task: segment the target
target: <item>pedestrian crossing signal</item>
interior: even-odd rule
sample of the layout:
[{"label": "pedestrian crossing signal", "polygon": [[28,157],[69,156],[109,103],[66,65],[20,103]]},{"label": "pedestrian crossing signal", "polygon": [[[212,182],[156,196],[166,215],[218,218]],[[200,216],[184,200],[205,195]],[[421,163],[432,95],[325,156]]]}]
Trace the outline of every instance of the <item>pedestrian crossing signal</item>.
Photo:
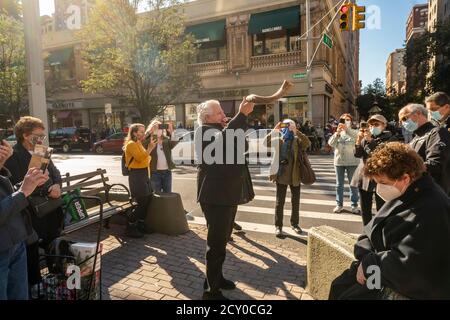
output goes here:
[{"label": "pedestrian crossing signal", "polygon": [[348,31],[349,29],[349,21],[350,5],[343,5],[340,9],[340,27],[341,31]]},{"label": "pedestrian crossing signal", "polygon": [[352,27],[353,31],[366,28],[365,27],[365,15],[366,7],[364,6],[355,6],[353,10],[353,23]]}]

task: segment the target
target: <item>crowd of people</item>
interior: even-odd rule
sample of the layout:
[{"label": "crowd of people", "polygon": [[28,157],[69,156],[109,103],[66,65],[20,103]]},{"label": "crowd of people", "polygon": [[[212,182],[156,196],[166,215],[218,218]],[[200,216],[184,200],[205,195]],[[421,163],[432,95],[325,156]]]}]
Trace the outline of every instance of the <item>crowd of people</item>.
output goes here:
[{"label": "crowd of people", "polygon": [[[284,206],[288,185],[292,195],[291,227],[298,235],[303,233],[300,224],[300,195],[305,157],[304,153],[316,142],[310,137],[319,137],[316,148],[321,148],[324,142],[334,149],[334,163],[336,175],[336,214],[344,211],[345,175],[350,187],[351,213],[362,215],[364,230],[355,247],[356,262],[333,283],[330,293],[331,299],[384,298],[399,296],[409,298],[450,298],[450,98],[444,93],[436,93],[426,100],[426,105],[409,104],[400,110],[398,117],[403,129],[412,135],[410,141],[391,132],[386,118],[378,114],[356,126],[351,114],[342,114],[338,120],[331,118],[325,129],[308,123],[301,125],[290,119],[279,122],[263,141],[266,146],[275,149],[270,170],[270,180],[276,184],[275,233],[278,238],[282,236]],[[51,243],[60,236],[63,226],[63,214],[60,207],[41,217],[35,215],[29,203],[34,194],[56,200],[61,197],[61,174],[51,161],[46,171],[28,167],[36,146],[43,143],[45,129],[41,120],[31,117],[22,117],[14,127],[18,142],[13,148],[4,140],[0,146],[0,300],[29,298],[40,281],[39,249],[48,250]],[[248,116],[253,112],[254,104],[244,98],[235,117],[229,120],[225,115],[218,100],[208,100],[197,107],[199,126],[196,130],[195,146],[198,159],[197,198],[207,222],[206,270],[203,298],[209,300],[226,299],[221,290],[232,290],[237,286],[223,276],[222,266],[226,258],[226,246],[231,238],[232,230],[241,228],[234,222],[238,206],[252,201],[255,197],[247,160],[239,159],[245,151],[235,137],[234,132],[248,129]],[[153,193],[172,193],[172,171],[175,166],[170,152],[177,145],[173,126],[154,120],[148,126],[138,123],[130,125],[123,149],[131,195],[137,204],[129,216],[125,235],[141,238],[146,232],[145,219]],[[369,266],[377,266],[381,269],[383,289],[375,291],[368,290],[366,284]],[[226,156],[227,161],[215,159],[219,154]],[[376,206],[375,217],[372,211],[374,197]],[[215,161],[207,157],[212,154]]]},{"label": "crowd of people", "polygon": [[[411,141],[405,141],[389,130],[389,124],[385,117],[378,114],[356,127],[351,114],[343,114],[338,121],[332,120],[324,134],[330,147],[334,148],[334,163],[336,174],[336,207],[334,213],[344,212],[344,183],[346,174],[350,187],[351,213],[362,215],[364,230],[355,247],[356,262],[334,281],[330,293],[330,299],[450,299],[450,200],[449,196],[450,134],[449,126],[450,100],[446,93],[437,93],[426,100],[427,107],[410,103],[399,112],[399,122],[412,137]],[[248,170],[245,163],[240,165],[205,161],[200,157],[198,180],[198,201],[206,218],[208,227],[204,299],[227,299],[221,291],[235,289],[235,284],[224,278],[222,268],[226,254],[226,245],[238,205],[249,202],[254,194],[250,177],[245,174]],[[282,235],[283,210],[287,187],[291,188],[292,202],[291,226],[296,233],[302,234],[299,220],[301,179],[301,162],[306,160],[300,154],[311,146],[305,127],[301,131],[293,120],[288,119],[279,123],[265,139],[264,144],[275,149],[269,179],[276,184],[275,233],[277,237]],[[237,151],[237,142],[226,143],[229,130],[246,129],[246,117],[253,111],[253,105],[243,100],[237,116],[228,122],[217,100],[207,101],[198,107],[200,129],[201,134],[213,129],[215,139],[201,142],[200,150],[205,151],[213,141],[221,140],[224,147],[223,154]],[[382,288],[370,290],[366,283],[370,275],[370,267],[380,267]],[[372,206],[375,197],[377,213],[373,217]]]}]

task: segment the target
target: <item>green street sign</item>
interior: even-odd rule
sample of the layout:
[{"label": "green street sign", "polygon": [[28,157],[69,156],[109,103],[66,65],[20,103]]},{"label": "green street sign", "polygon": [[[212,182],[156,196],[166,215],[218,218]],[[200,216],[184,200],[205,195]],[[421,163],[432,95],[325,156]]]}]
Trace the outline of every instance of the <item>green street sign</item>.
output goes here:
[{"label": "green street sign", "polygon": [[323,38],[323,42],[325,45],[331,49],[332,49],[333,45],[333,41],[332,41],[331,37],[326,34],[324,34]]},{"label": "green street sign", "polygon": [[302,79],[306,78],[307,74],[305,73],[295,73],[297,74],[293,74],[293,79]]}]

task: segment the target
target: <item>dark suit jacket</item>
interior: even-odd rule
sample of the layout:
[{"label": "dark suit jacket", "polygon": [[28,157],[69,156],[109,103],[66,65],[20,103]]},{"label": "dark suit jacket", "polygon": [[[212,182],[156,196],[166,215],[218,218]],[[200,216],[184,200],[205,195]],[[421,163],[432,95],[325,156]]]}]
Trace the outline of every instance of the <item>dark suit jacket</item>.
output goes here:
[{"label": "dark suit jacket", "polygon": [[[231,142],[227,146],[227,133],[234,135],[233,131],[238,129],[247,130],[246,116],[240,113],[231,120],[227,129],[223,129],[219,124],[206,124],[196,129],[195,136],[195,147],[198,163],[197,196],[197,201],[201,203],[228,206],[235,206],[241,204],[244,182],[250,179],[245,179],[247,167],[245,163],[238,164],[235,159],[239,156],[242,157],[245,151],[245,141],[244,144],[244,150],[240,150],[236,141]],[[223,161],[216,161],[210,164],[205,156],[212,153],[209,147],[214,141],[218,145],[223,144]],[[210,141],[203,141],[202,137],[207,133],[215,133]],[[234,156],[234,160],[232,164],[227,164],[226,157],[233,152]],[[250,183],[250,192],[252,192],[251,181]],[[213,156],[217,155],[212,151]],[[243,154],[236,154],[241,151]]]},{"label": "dark suit jacket", "polygon": [[355,258],[362,263],[367,279],[370,275],[365,272],[370,265],[379,266],[381,273],[381,284],[402,295],[414,299],[450,299],[450,200],[428,174],[424,176],[412,184],[401,197],[385,204],[367,226],[355,246]]},{"label": "dark suit jacket", "polygon": [[445,193],[450,194],[450,133],[444,128],[440,127],[436,127],[430,122],[428,122],[415,131],[413,140],[409,144],[421,157],[424,161],[429,175],[432,176],[436,183],[442,187]]}]

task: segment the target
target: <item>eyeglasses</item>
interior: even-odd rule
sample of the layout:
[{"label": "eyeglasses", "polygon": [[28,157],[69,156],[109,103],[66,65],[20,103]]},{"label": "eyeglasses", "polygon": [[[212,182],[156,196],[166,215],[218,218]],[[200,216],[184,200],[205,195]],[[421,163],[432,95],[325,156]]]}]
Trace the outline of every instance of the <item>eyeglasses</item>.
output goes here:
[{"label": "eyeglasses", "polygon": [[46,135],[41,135],[31,134],[31,137],[36,139],[40,141],[44,141],[46,139]]}]

